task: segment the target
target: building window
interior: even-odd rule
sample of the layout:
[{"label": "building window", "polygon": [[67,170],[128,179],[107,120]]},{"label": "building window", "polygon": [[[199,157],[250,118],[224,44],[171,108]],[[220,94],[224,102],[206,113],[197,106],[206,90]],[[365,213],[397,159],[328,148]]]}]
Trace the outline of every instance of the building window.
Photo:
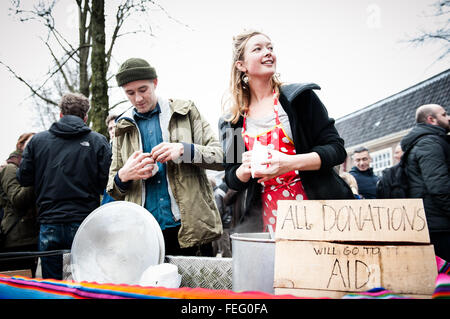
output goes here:
[{"label": "building window", "polygon": [[378,176],[381,176],[382,171],[386,168],[391,167],[393,162],[392,153],[392,148],[387,148],[374,152],[370,153],[370,154],[372,158],[372,166],[374,174]]}]

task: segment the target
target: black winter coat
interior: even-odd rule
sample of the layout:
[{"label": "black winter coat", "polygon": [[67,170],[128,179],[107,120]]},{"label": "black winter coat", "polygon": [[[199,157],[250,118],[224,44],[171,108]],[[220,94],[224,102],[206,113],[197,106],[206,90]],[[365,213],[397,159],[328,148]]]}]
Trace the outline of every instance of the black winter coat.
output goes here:
[{"label": "black winter coat", "polygon": [[449,138],[444,129],[438,126],[421,123],[415,126],[401,141],[401,147],[405,150],[416,142],[406,160],[406,172],[409,184],[408,197],[413,198],[422,198],[428,225],[430,232],[434,232],[443,231],[450,232],[450,151]]},{"label": "black winter coat", "polygon": [[379,179],[373,172],[372,168],[367,169],[366,171],[361,171],[355,166],[348,172],[353,176],[354,176],[357,182],[358,188],[358,193],[365,199],[376,199],[376,186]]},{"label": "black winter coat", "polygon": [[101,195],[106,186],[111,160],[111,149],[105,136],[91,130],[79,116],[66,115],[57,122],[53,123],[49,130],[36,134],[29,142],[23,154],[23,158],[17,173],[17,178],[22,186],[34,186],[36,194],[38,211],[38,222],[43,223],[58,223],[81,222],[85,217],[99,206]]},{"label": "black winter coat", "polygon": [[[303,171],[299,172],[305,192],[310,200],[321,199],[354,199],[353,193],[344,180],[340,178],[333,168],[345,161],[347,154],[344,146],[344,142],[335,128],[333,119],[329,118],[327,110],[312,89],[321,89],[315,84],[293,84],[281,86],[279,101],[288,116],[293,136],[295,147],[297,154],[313,152],[317,152],[321,159],[321,169],[316,171]],[[246,183],[241,182],[236,176],[236,171],[242,163],[242,154],[246,149],[242,136],[243,117],[236,124],[220,119],[219,124],[220,136],[224,151],[225,181],[230,188],[241,192],[248,188],[245,211],[246,219],[253,226],[244,231],[251,231],[260,230],[262,226],[262,216],[261,185],[253,178]]]}]

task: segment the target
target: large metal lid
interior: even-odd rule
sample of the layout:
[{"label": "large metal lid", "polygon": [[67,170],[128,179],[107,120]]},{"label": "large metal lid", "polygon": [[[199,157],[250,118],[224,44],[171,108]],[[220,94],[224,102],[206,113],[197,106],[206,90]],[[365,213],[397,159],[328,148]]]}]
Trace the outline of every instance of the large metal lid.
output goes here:
[{"label": "large metal lid", "polygon": [[116,201],[101,206],[92,212],[81,224],[74,238],[71,250],[71,265],[73,279],[78,282],[83,281],[102,283],[127,284],[138,284],[142,274],[149,266],[156,265],[164,262],[165,253],[164,240],[160,226],[152,214],[142,207],[134,203],[122,201]]}]

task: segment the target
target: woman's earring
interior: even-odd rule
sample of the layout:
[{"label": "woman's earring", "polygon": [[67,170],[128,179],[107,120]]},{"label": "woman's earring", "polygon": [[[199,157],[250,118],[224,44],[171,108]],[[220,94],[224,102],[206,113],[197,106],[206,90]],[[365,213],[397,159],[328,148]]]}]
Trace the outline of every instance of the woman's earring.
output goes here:
[{"label": "woman's earring", "polygon": [[246,84],[248,84],[248,82],[249,80],[247,75],[245,73],[242,77],[242,81]]}]

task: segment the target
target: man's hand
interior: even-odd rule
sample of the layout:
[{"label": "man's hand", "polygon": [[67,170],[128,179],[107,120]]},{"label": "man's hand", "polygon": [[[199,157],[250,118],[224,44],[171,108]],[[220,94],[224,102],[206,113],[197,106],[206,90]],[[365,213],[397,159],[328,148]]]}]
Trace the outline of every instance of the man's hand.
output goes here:
[{"label": "man's hand", "polygon": [[122,168],[118,172],[119,177],[122,182],[126,182],[132,180],[137,180],[146,179],[152,177],[156,172],[155,165],[157,168],[157,165],[149,153],[144,153],[140,150],[133,153],[128,159]]},{"label": "man's hand", "polygon": [[175,161],[184,154],[184,147],[182,143],[172,143],[162,142],[153,148],[151,153],[150,154],[154,161],[164,163],[170,160]]}]

